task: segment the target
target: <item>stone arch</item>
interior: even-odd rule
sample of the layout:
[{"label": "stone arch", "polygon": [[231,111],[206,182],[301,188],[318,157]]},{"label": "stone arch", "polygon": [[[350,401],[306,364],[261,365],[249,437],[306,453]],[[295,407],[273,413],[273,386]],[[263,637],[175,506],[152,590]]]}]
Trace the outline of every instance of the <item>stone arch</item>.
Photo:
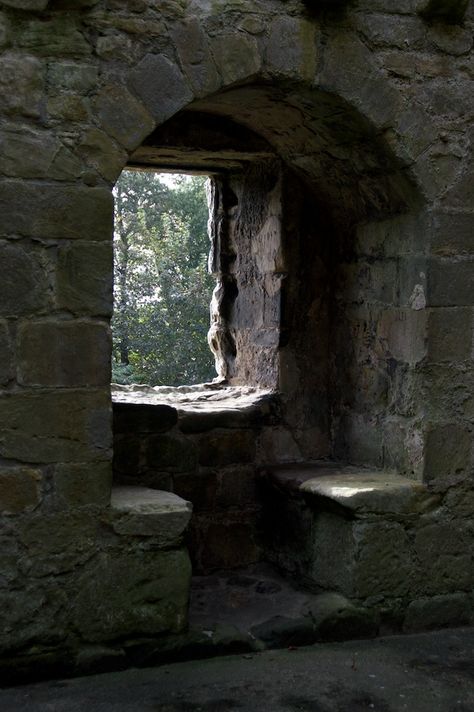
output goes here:
[{"label": "stone arch", "polygon": [[[103,130],[122,143],[130,155],[158,127],[172,122],[174,116],[196,112],[224,117],[257,133],[272,145],[276,155],[297,174],[340,235],[351,236],[351,245],[357,245],[358,257],[343,267],[351,277],[345,280],[346,305],[338,307],[345,315],[348,305],[364,298],[373,308],[373,313],[343,318],[338,340],[347,342],[355,331],[368,328],[373,332],[371,345],[351,354],[352,361],[363,359],[376,363],[374,370],[344,367],[346,372],[335,409],[333,433],[322,436],[319,425],[309,424],[297,438],[293,451],[304,457],[326,456],[331,452],[364,464],[394,467],[412,476],[420,476],[419,443],[404,415],[396,412],[389,416],[389,402],[401,369],[413,367],[406,330],[420,329],[409,309],[409,300],[420,279],[414,259],[399,259],[406,249],[416,254],[416,215],[421,215],[424,189],[416,187],[413,176],[414,153],[400,126],[390,126],[393,115],[403,123],[405,100],[383,77],[367,47],[350,35],[322,44],[313,25],[304,20],[279,18],[265,45],[237,30],[207,40],[196,19],[184,24],[174,34],[179,63],[164,54],[148,54],[129,72],[125,86],[102,88],[96,103],[98,120]],[[279,60],[276,39],[288,24],[299,32],[304,41],[286,64]],[[401,442],[416,443],[416,452],[400,462],[395,459]],[[302,362],[295,366],[296,352],[291,354],[284,370],[288,373],[303,368]],[[303,416],[300,405],[289,418],[291,430]],[[412,108],[414,119],[431,135],[424,116]],[[369,403],[374,395],[384,400],[378,411],[373,411]],[[199,46],[200,62],[182,48]],[[382,281],[394,282],[391,297],[384,293]],[[356,298],[351,292],[364,278],[367,282]],[[313,383],[312,398],[327,400]],[[338,355],[333,353],[332,373],[338,370]],[[288,377],[287,388],[294,388],[294,375]],[[389,235],[396,244],[386,248]],[[387,373],[396,361],[395,375]],[[325,443],[313,448],[312,441]],[[344,389],[350,394],[348,406]],[[379,433],[374,444],[372,433]]]}]

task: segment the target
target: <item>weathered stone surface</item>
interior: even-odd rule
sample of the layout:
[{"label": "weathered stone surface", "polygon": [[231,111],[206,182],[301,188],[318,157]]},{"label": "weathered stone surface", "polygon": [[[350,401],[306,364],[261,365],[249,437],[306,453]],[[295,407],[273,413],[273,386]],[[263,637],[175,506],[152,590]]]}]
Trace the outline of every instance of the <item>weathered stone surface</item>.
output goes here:
[{"label": "weathered stone surface", "polygon": [[85,37],[79,30],[73,17],[65,13],[48,16],[46,22],[42,19],[30,19],[20,25],[17,39],[21,47],[39,56],[82,56],[90,54],[92,50]]},{"label": "weathered stone surface", "polygon": [[209,466],[218,466],[236,463],[243,463],[252,462],[255,456],[256,442],[255,432],[244,430],[243,431],[225,432],[220,431],[207,435],[202,436],[199,442],[199,464]]},{"label": "weathered stone surface", "polygon": [[257,42],[255,38],[246,36],[242,34],[238,36],[230,33],[215,37],[211,41],[211,51],[218,69],[225,85],[254,76],[260,71],[261,65],[261,57],[259,51]]},{"label": "weathered stone surface", "polygon": [[0,456],[7,458],[19,459],[28,462],[85,462],[110,459],[111,437],[111,418],[109,397],[107,393],[71,390],[65,391],[36,391],[31,392],[3,393],[0,397]]},{"label": "weathered stone surface", "polygon": [[146,460],[149,467],[162,471],[179,472],[184,472],[193,470],[196,465],[197,457],[196,448],[193,442],[178,436],[163,434],[163,435],[151,435],[148,440],[146,454]]},{"label": "weathered stone surface", "polygon": [[16,514],[33,510],[37,507],[41,500],[41,485],[42,475],[40,471],[36,469],[20,467],[10,467],[0,466],[0,511],[5,514]]},{"label": "weathered stone surface", "polygon": [[99,524],[96,517],[91,516],[90,512],[77,510],[64,512],[50,513],[36,513],[28,518],[23,518],[18,522],[19,540],[22,546],[23,552],[19,562],[19,567],[22,572],[34,577],[40,577],[73,571],[78,565],[83,565],[91,556],[98,543]]},{"label": "weathered stone surface", "polygon": [[469,596],[463,592],[450,595],[434,596],[430,598],[418,599],[411,602],[407,610],[404,622],[404,630],[411,632],[434,629],[453,626],[466,625],[470,623],[471,611],[471,607]]},{"label": "weathered stone surface", "polygon": [[464,522],[458,520],[444,521],[435,519],[419,529],[416,533],[414,547],[419,564],[420,578],[422,585],[422,592],[426,595],[435,595],[455,592],[471,589],[474,579],[474,567],[469,553],[472,545],[472,533]]},{"label": "weathered stone surface", "polygon": [[125,535],[154,537],[159,546],[165,548],[179,545],[190,520],[192,509],[191,503],[172,493],[143,487],[122,487],[113,487],[111,501],[111,523],[113,528],[118,534]]},{"label": "weathered stone surface", "polygon": [[49,87],[54,88],[60,91],[68,91],[82,94],[88,92],[96,87],[98,80],[98,69],[95,65],[88,63],[81,63],[73,61],[57,61],[48,66],[47,78]]},{"label": "weathered stone surface", "polygon": [[146,434],[161,433],[171,429],[177,422],[178,417],[176,409],[168,405],[157,404],[153,405],[147,404],[114,402],[113,410],[114,412],[114,433]]},{"label": "weathered stone surface", "polygon": [[0,241],[0,315],[13,316],[44,312],[50,304],[50,287],[47,272],[47,264],[39,250],[25,244],[12,242]]},{"label": "weathered stone surface", "polygon": [[0,385],[5,385],[13,377],[14,371],[12,342],[8,328],[8,324],[6,321],[0,320]]},{"label": "weathered stone surface", "polygon": [[44,83],[44,71],[41,63],[38,59],[28,56],[10,55],[6,54],[0,60],[0,110],[9,115],[22,114],[26,116],[36,117],[39,115]]},{"label": "weathered stone surface", "polygon": [[141,446],[142,442],[139,436],[133,434],[129,435],[118,435],[114,427],[114,457],[113,464],[115,473],[132,477],[139,474],[142,465],[140,456],[141,452]]},{"label": "weathered stone surface", "polygon": [[122,86],[108,85],[101,89],[94,101],[95,108],[100,125],[104,132],[115,139],[123,146],[128,149],[136,148],[154,128],[155,124],[152,117],[145,107]]},{"label": "weathered stone surface", "polygon": [[56,466],[53,477],[55,502],[61,507],[72,508],[89,506],[104,507],[110,503],[112,480],[112,475],[110,463],[90,463],[86,464],[78,463],[60,464]]},{"label": "weathered stone surface", "polygon": [[23,385],[56,386],[107,386],[110,382],[110,369],[111,339],[109,327],[104,324],[88,321],[53,321],[23,322],[18,333],[18,379]]},{"label": "weathered stone surface", "polygon": [[472,351],[471,337],[473,328],[473,310],[468,308],[440,308],[431,310],[428,319],[428,351],[427,355],[429,363],[435,363],[445,361],[462,362],[470,359]]},{"label": "weathered stone surface", "polygon": [[16,234],[46,239],[80,239],[98,241],[111,239],[113,220],[113,198],[111,193],[104,188],[64,187],[47,183],[43,185],[22,183],[18,181],[3,181],[0,185],[0,234]]},{"label": "weathered stone surface", "polygon": [[320,466],[301,467],[295,466],[290,469],[280,467],[272,471],[272,478],[278,485],[290,491],[295,489],[310,495],[327,499],[358,514],[371,513],[414,513],[423,508],[423,500],[431,496],[422,485],[395,474],[347,466],[339,466],[335,463],[326,465],[322,462]]},{"label": "weathered stone surface", "polygon": [[115,141],[108,137],[106,133],[95,128],[91,128],[85,132],[79,145],[77,151],[89,166],[97,170],[102,176],[108,180],[113,181],[117,179],[126,163],[127,159],[127,153]]},{"label": "weathered stone surface", "polygon": [[474,247],[472,239],[472,233],[474,229],[474,218],[473,214],[453,213],[445,212],[447,213],[437,213],[434,217],[434,228],[431,240],[431,248],[434,253],[445,257],[474,253]]},{"label": "weathered stone surface", "polygon": [[160,124],[188,104],[193,99],[193,94],[179,68],[163,55],[159,54],[148,54],[143,59],[133,70],[130,75],[130,84],[135,93],[140,97],[147,109],[151,113],[157,124]]},{"label": "weathered stone surface", "polygon": [[411,544],[408,536],[402,525],[388,521],[373,523],[357,523],[354,532],[354,537],[357,542],[357,562],[354,566],[354,586],[352,594],[358,597],[368,597],[379,594],[394,597],[406,595],[417,589],[419,575],[417,571],[416,562],[411,551]]},{"label": "weathered stone surface", "polygon": [[468,4],[468,0],[422,0],[419,4],[418,10],[423,17],[430,21],[443,21],[452,24],[462,23]]},{"label": "weathered stone surface", "polygon": [[11,43],[11,26],[9,20],[5,14],[0,12],[0,48],[4,48]]},{"label": "weathered stone surface", "polygon": [[30,10],[34,10],[38,11],[43,10],[47,7],[49,0],[1,0],[1,4],[12,7],[21,9]]},{"label": "weathered stone surface", "polygon": [[113,255],[112,244],[85,243],[85,242],[65,244],[59,247],[56,282],[56,298],[58,307],[71,312],[76,315],[110,316],[112,312],[113,300],[112,288],[113,284]]},{"label": "weathered stone surface", "polygon": [[448,423],[433,426],[429,428],[426,436],[424,478],[426,482],[450,481],[451,477],[469,473],[471,468],[472,430],[462,424]]},{"label": "weathered stone surface", "polygon": [[270,24],[270,34],[265,53],[265,67],[272,75],[283,76],[304,76],[311,80],[315,76],[316,66],[316,27],[314,23],[291,17],[278,17]]},{"label": "weathered stone surface", "polygon": [[214,63],[211,56],[206,36],[197,18],[191,17],[180,24],[173,30],[172,34],[185,74],[194,93],[197,97],[207,95],[218,89],[220,85],[220,79]]},{"label": "weathered stone surface", "polygon": [[182,632],[186,624],[191,569],[188,555],[185,550],[167,551],[138,551],[132,552],[103,553],[96,557],[85,567],[77,588],[77,597],[70,603],[75,626],[84,638],[91,641],[109,640],[125,636]]},{"label": "weathered stone surface", "polygon": [[34,131],[26,129],[15,131],[6,129],[0,136],[0,156],[2,164],[2,171],[7,175],[12,177],[33,178],[40,178],[47,177],[60,180],[76,178],[81,174],[83,167],[82,162],[56,138],[45,132]]},{"label": "weathered stone surface", "polygon": [[434,258],[429,262],[428,273],[428,298],[427,302],[429,306],[474,306],[474,259],[462,261],[448,258]]}]

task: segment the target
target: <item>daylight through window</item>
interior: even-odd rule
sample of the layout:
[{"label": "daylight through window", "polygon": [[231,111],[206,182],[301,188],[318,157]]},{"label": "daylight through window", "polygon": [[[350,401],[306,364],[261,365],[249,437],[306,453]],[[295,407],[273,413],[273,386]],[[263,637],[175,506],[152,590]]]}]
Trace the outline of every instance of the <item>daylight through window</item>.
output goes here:
[{"label": "daylight through window", "polygon": [[141,170],[124,170],[115,188],[114,276],[114,296],[112,381],[123,384],[138,383],[153,385],[187,385],[209,381],[215,377],[214,360],[207,342],[209,323],[209,306],[215,282],[207,270],[209,243],[207,231],[208,212],[205,186],[207,177],[159,173]]}]

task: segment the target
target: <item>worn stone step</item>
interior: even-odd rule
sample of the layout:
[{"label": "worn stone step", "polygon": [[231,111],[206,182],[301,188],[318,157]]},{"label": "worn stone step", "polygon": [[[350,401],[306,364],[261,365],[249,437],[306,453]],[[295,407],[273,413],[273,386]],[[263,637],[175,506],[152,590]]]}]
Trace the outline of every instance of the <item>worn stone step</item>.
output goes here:
[{"label": "worn stone step", "polygon": [[192,512],[192,504],[178,496],[170,492],[141,487],[123,486],[117,486],[112,489],[110,514],[112,527],[118,534],[125,535],[154,537],[157,543],[163,547],[177,546],[181,543],[182,537],[188,525]]}]

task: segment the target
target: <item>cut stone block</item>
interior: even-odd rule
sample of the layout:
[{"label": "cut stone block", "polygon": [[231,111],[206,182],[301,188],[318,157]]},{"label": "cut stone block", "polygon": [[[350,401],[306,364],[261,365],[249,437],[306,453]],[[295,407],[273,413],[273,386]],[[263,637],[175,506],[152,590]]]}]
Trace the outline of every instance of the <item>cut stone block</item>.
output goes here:
[{"label": "cut stone block", "polygon": [[192,509],[191,503],[186,501],[173,493],[141,487],[123,487],[113,488],[111,500],[112,526],[117,533],[123,535],[146,536],[154,536],[162,547],[169,547],[179,543],[191,517]]}]

